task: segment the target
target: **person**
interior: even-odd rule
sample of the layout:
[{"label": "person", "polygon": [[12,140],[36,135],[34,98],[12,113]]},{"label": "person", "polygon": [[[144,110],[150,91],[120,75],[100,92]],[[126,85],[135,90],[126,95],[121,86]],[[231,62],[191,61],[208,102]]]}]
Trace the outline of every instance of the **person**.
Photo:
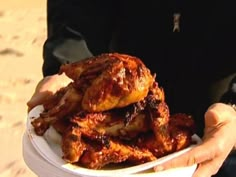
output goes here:
[{"label": "person", "polygon": [[69,0],[47,0],[47,18],[48,36],[43,47],[43,77],[37,86],[33,95],[27,104],[30,110],[41,103],[62,87],[69,83],[70,79],[65,76],[57,74],[61,64],[68,62],[75,62],[91,56],[109,52],[118,52],[140,57],[150,70],[157,75],[157,81],[164,88],[167,102],[170,108],[171,113],[182,112],[188,113],[194,116],[198,128],[197,133],[202,139],[201,144],[177,158],[155,167],[156,171],[182,166],[198,164],[194,177],[208,177],[213,176],[235,177],[236,157],[235,149],[236,145],[236,113],[234,104],[236,103],[236,48],[234,44],[236,37],[236,13],[233,0],[218,1],[214,0],[205,1],[165,0],[132,1],[122,0]]}]

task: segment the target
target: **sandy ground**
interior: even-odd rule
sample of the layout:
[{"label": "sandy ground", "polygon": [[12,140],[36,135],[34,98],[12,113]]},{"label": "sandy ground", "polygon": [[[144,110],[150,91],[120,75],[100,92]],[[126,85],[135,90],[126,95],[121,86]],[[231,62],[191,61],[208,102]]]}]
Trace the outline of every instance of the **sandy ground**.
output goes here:
[{"label": "sandy ground", "polygon": [[24,163],[22,155],[22,136],[25,129],[25,125],[27,114],[27,108],[26,103],[31,96],[37,83],[42,77],[41,69],[42,63],[42,48],[46,35],[46,0],[0,0],[0,138],[1,142],[0,147],[0,177],[36,177]]}]

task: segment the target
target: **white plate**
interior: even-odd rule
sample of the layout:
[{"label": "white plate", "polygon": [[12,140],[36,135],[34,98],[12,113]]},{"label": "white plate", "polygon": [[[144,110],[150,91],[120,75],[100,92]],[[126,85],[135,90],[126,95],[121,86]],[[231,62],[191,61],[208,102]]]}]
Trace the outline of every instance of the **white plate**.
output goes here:
[{"label": "white plate", "polygon": [[[171,177],[175,177],[179,175],[182,177],[191,177],[196,168],[196,165],[180,168],[168,170],[161,172],[153,172],[147,171],[156,165],[160,164],[177,156],[191,149],[195,144],[185,149],[166,156],[154,161],[146,163],[139,165],[128,167],[121,167],[121,166],[106,168],[107,169],[97,170],[89,169],[81,167],[80,166],[67,163],[62,159],[62,155],[60,143],[61,138],[59,134],[51,127],[43,136],[39,136],[35,134],[33,126],[31,125],[31,121],[39,116],[39,115],[43,110],[43,106],[37,106],[29,112],[27,122],[27,130],[28,136],[33,146],[38,153],[47,161],[59,169],[71,174],[80,176],[97,177],[118,177],[123,176],[121,177],[127,176],[134,177],[153,177],[151,176],[160,177],[166,176]],[[197,143],[197,144],[201,142],[200,138],[196,135],[194,135],[193,138]]]}]

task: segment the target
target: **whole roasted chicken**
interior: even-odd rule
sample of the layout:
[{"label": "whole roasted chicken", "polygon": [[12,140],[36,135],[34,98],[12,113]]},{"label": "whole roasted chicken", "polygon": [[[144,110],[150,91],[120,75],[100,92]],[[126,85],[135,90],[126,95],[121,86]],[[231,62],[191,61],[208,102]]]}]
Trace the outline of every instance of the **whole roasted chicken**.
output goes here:
[{"label": "whole roasted chicken", "polygon": [[163,88],[158,86],[156,79],[156,75],[151,73],[150,71],[139,58],[128,55],[116,53],[106,53],[77,62],[62,65],[60,69],[60,73],[64,73],[73,80],[67,87],[61,89],[54,95],[52,99],[48,100],[43,104],[44,110],[39,117],[33,120],[32,124],[37,135],[42,136],[51,125],[61,134],[62,138],[61,146],[64,160],[70,163],[74,163],[92,169],[99,169],[111,163],[121,163],[139,164],[150,161],[187,147],[192,144],[191,138],[194,133],[194,123],[193,118],[189,115],[182,113],[171,115],[168,106],[165,101],[165,96]]}]

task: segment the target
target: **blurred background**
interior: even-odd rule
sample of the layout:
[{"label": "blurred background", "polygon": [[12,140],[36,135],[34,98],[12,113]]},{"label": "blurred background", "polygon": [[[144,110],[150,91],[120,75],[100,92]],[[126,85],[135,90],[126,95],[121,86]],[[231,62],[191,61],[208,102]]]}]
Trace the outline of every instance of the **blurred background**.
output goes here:
[{"label": "blurred background", "polygon": [[0,142],[0,177],[36,177],[25,164],[22,155],[22,136],[25,130],[25,126],[27,115],[27,108],[26,103],[30,98],[34,91],[35,86],[42,77],[41,69],[42,63],[42,48],[46,35],[46,0],[0,0]]}]

